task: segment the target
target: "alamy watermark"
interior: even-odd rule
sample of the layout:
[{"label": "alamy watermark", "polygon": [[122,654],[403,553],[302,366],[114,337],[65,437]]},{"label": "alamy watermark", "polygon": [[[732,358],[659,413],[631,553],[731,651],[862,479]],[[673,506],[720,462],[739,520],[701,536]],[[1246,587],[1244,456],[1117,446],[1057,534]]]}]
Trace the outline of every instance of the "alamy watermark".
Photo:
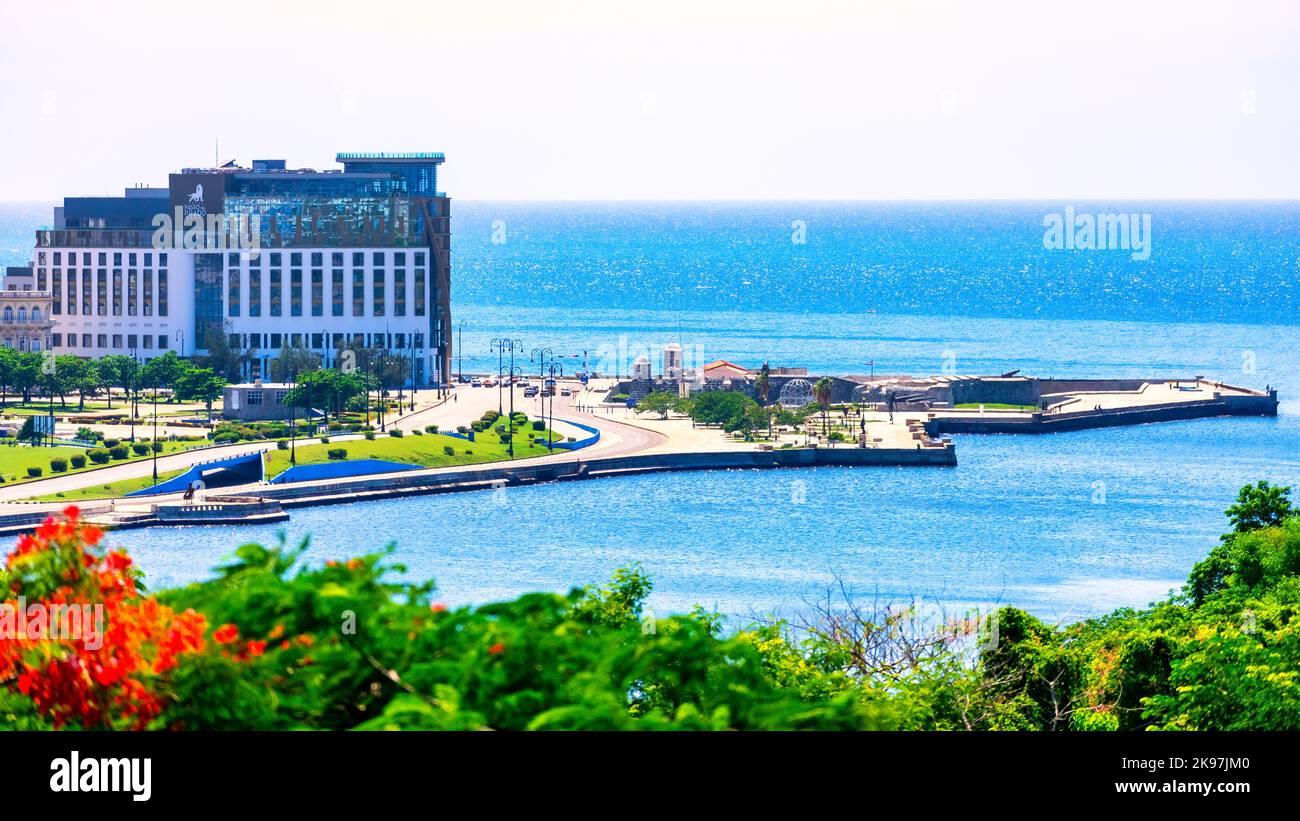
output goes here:
[{"label": "alamy watermark", "polygon": [[1049,213],[1043,217],[1041,225],[1045,228],[1042,245],[1049,250],[1128,250],[1132,260],[1144,261],[1150,258],[1152,247],[1152,215],[1148,213],[1104,213],[1076,212],[1074,206],[1066,206],[1063,213]]},{"label": "alamy watermark", "polygon": [[25,597],[20,596],[15,600],[0,603],[0,641],[26,640],[31,641],[54,640],[82,641],[86,650],[96,651],[102,648],[105,634],[105,611],[102,603],[63,604],[27,603]]}]

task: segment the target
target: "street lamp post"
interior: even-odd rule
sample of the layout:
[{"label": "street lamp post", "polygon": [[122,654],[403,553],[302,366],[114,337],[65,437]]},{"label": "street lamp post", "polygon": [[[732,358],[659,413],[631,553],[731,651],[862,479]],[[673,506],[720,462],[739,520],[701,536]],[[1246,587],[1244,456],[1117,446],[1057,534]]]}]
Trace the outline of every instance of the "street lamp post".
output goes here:
[{"label": "street lamp post", "polygon": [[[507,443],[509,456],[512,460],[514,457],[514,416],[513,393],[513,382],[510,397],[510,413],[509,422],[507,428],[510,433],[510,441]],[[512,365],[509,377],[513,380],[514,376],[523,374],[522,368],[518,367]]]},{"label": "street lamp post", "polygon": [[158,481],[157,460],[159,446],[157,428],[157,408],[158,386],[155,381],[153,396],[153,402],[152,439],[150,443],[150,448],[152,455],[152,466],[153,484],[157,485]]},{"label": "street lamp post", "polygon": [[296,391],[295,387],[296,377],[296,370],[290,371],[290,426],[290,444],[291,456],[290,461],[292,465],[296,464]]},{"label": "street lamp post", "polygon": [[[555,391],[552,387],[550,399],[550,406],[551,410],[550,417],[546,432],[548,449],[548,453],[553,452],[553,438],[554,434],[553,430]],[[562,365],[556,362],[552,361],[549,365],[547,372],[552,382],[554,382],[557,374],[562,378],[563,376],[563,369]],[[543,385],[543,396],[546,394],[545,379]]]},{"label": "street lamp post", "polygon": [[457,372],[458,382],[463,380],[462,354],[463,350],[463,328],[466,321],[462,319],[458,326],[457,359]]},{"label": "street lamp post", "polygon": [[522,351],[522,344],[521,340],[505,337],[500,337],[491,339],[490,350],[495,350],[498,354],[498,397],[499,403],[498,410],[499,414],[504,412],[503,391],[503,386],[500,381],[500,377],[504,372],[504,352],[509,349],[511,356],[511,368],[514,368],[514,353],[516,349]]}]

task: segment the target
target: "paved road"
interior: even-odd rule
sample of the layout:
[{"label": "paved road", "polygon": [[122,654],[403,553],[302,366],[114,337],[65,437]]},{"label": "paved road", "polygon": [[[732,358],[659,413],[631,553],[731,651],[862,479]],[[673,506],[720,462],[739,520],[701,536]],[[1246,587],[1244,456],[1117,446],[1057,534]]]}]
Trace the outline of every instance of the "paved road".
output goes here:
[{"label": "paved road", "polygon": [[[556,428],[562,431],[561,417],[590,424],[601,430],[601,441],[579,452],[559,451],[552,455],[516,460],[522,464],[577,460],[593,456],[617,456],[658,448],[668,442],[667,436],[610,418],[578,411],[570,405],[570,397],[556,396],[555,403]],[[62,508],[67,502],[13,504],[17,500],[146,476],[152,473],[151,461],[143,460],[88,472],[61,476],[0,488],[0,513]],[[457,399],[411,413],[390,425],[406,430],[431,424],[450,429],[479,417],[488,409],[497,407],[497,389],[461,387]],[[159,474],[183,469],[200,462],[271,449],[275,445],[264,441],[195,450],[158,458]],[[515,409],[524,411],[532,418],[541,418],[539,399],[523,399],[521,390],[516,390]],[[149,504],[180,497],[178,493],[164,496],[153,496],[134,504]],[[359,439],[357,434],[330,437],[336,441]],[[315,437],[298,438],[299,445],[317,442]],[[222,488],[221,493],[237,492],[239,488]],[[118,501],[119,510],[134,503]],[[459,470],[464,466],[428,470]],[[574,435],[583,434],[580,430],[572,429]],[[504,406],[510,410],[508,397]]]}]

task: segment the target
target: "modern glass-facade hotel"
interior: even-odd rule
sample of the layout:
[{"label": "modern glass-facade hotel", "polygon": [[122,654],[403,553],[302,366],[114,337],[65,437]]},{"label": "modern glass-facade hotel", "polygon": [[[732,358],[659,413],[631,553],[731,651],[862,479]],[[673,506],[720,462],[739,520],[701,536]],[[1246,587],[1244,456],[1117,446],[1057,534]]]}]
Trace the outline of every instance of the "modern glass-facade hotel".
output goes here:
[{"label": "modern glass-facade hotel", "polygon": [[123,197],[68,197],[54,213],[54,228],[37,231],[33,262],[35,290],[50,293],[50,345],[55,352],[95,357],[116,353],[148,358],[173,349],[184,355],[206,352],[218,334],[244,358],[247,378],[268,377],[268,362],[287,346],[316,351],[329,366],[347,349],[382,348],[410,358],[416,385],[445,383],[450,361],[450,199],[436,189],[441,153],[339,153],[342,170],[288,169],[284,160],[255,160],[248,169],[232,163],[218,168],[188,169],[170,175],[168,187],[127,189]]}]

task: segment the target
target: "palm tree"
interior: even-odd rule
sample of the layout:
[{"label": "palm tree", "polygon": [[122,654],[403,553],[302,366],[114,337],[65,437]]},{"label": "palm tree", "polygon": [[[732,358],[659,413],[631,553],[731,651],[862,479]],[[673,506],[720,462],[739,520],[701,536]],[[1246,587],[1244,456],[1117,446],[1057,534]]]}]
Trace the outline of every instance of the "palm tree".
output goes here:
[{"label": "palm tree", "polygon": [[[765,362],[761,368],[755,384],[757,394],[761,405],[766,405],[769,399],[771,387],[770,378],[770,366]],[[770,439],[772,435],[773,416],[770,408],[767,412],[769,423],[768,439]]]},{"label": "palm tree", "polygon": [[828,435],[828,413],[833,383],[829,377],[823,377],[817,381],[813,387],[814,396],[818,404],[821,406],[823,419],[823,435]]}]

